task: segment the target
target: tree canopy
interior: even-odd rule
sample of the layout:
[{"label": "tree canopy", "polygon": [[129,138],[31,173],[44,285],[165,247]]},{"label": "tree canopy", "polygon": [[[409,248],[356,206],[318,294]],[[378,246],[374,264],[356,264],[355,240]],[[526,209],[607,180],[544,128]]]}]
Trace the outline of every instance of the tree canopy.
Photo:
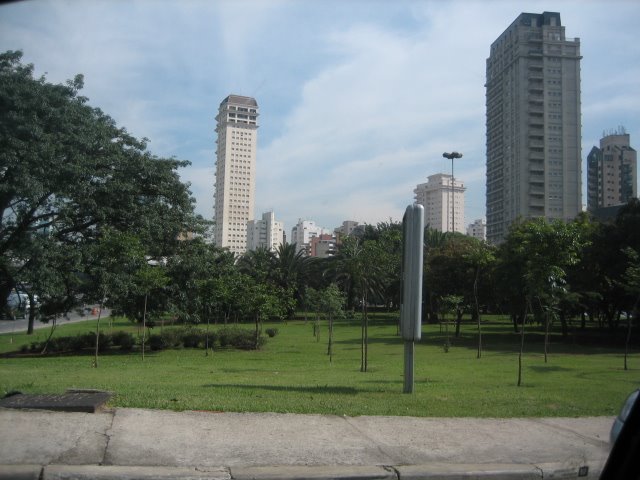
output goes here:
[{"label": "tree canopy", "polygon": [[[55,249],[60,258],[76,255],[87,245],[98,240],[106,231],[125,232],[138,238],[148,255],[156,257],[166,255],[174,249],[181,233],[197,230],[199,221],[193,214],[194,203],[187,186],[180,181],[177,170],[189,163],[171,158],[159,158],[148,152],[146,140],[138,140],[99,109],[89,105],[88,99],[78,94],[83,86],[83,76],[79,75],[63,84],[51,84],[44,76],[34,77],[34,66],[21,63],[22,52],[8,51],[0,55],[0,191],[0,309],[4,306],[9,291],[17,284],[35,285],[35,278],[56,267],[38,253],[44,250]],[[43,302],[50,292],[44,291]]]}]

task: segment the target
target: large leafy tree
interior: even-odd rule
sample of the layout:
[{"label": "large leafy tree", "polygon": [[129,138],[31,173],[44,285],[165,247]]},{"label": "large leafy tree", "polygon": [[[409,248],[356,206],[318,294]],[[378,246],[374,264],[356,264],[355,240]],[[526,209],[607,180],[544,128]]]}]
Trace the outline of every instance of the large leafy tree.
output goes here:
[{"label": "large leafy tree", "polygon": [[159,158],[148,152],[146,142],[133,137],[99,109],[90,106],[87,99],[79,94],[84,82],[81,74],[64,84],[51,84],[43,77],[35,77],[33,65],[21,64],[21,51],[0,53],[0,309],[4,306],[9,291],[18,283],[32,283],[35,271],[42,272],[49,264],[40,261],[37,252],[43,248],[69,249],[82,252],[82,246],[99,238],[103,228],[126,232],[139,238],[148,254],[157,257],[169,254],[174,249],[180,232],[195,231],[197,220],[193,215],[193,201],[186,185],[180,181],[176,170],[189,162]]},{"label": "large leafy tree", "polygon": [[526,312],[535,308],[542,314],[545,328],[545,362],[547,358],[548,338],[550,322],[558,307],[560,291],[564,290],[568,267],[576,264],[585,241],[580,234],[581,230],[576,222],[566,223],[560,220],[549,222],[542,218],[539,218],[513,225],[503,246],[502,252],[505,264],[511,263],[511,273],[522,279],[521,289],[524,314],[521,330],[521,343],[519,355],[518,380],[517,385],[521,386],[522,376],[522,357],[523,353]]}]

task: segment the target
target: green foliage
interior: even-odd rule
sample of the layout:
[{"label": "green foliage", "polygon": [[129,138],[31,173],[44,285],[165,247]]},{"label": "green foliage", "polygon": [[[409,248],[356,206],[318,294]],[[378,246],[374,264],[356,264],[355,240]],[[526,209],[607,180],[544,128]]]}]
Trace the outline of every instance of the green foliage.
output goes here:
[{"label": "green foliage", "polygon": [[[83,284],[98,273],[92,246],[109,231],[120,232],[139,238],[147,256],[157,257],[169,255],[177,247],[179,233],[200,230],[202,222],[193,215],[193,201],[186,185],[181,182],[176,170],[189,162],[159,158],[147,151],[146,141],[136,139],[100,110],[89,105],[88,99],[78,94],[84,84],[81,74],[66,83],[55,85],[33,75],[34,66],[21,64],[22,52],[9,52],[0,54],[0,223],[0,307],[4,305],[9,290],[16,285],[29,285],[31,292],[38,295],[45,315],[52,316],[71,309]],[[110,287],[120,281],[108,264],[100,266],[102,284]]]},{"label": "green foliage", "polygon": [[[251,350],[256,348],[256,339],[253,332],[246,329],[235,327],[227,327],[217,331],[217,336],[219,340],[220,347],[224,348],[228,347],[232,347],[245,350]],[[258,339],[258,348],[264,345],[265,341],[264,337],[260,336]]]},{"label": "green foliage", "polygon": [[134,337],[131,333],[123,331],[117,331],[110,335],[112,340],[113,345],[119,347],[121,351],[127,352],[132,350],[136,342]]},{"label": "green foliage", "polygon": [[266,334],[271,338],[275,337],[278,333],[280,331],[276,328],[267,328],[265,331]]}]

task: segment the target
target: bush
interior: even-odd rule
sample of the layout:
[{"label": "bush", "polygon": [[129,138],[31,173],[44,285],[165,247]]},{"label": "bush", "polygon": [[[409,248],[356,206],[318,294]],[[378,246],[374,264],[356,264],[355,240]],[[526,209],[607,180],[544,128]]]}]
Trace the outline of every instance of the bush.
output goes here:
[{"label": "bush", "polygon": [[166,347],[166,345],[162,335],[158,334],[153,334],[148,337],[146,342],[146,346],[147,344],[151,350],[156,351],[164,350]]},{"label": "bush", "polygon": [[265,330],[266,334],[271,338],[275,337],[278,333],[278,329],[276,328],[269,328]]},{"label": "bush", "polygon": [[113,345],[119,347],[121,351],[131,351],[135,344],[135,338],[131,333],[123,331],[117,331],[111,335]]},{"label": "bush", "polygon": [[182,334],[182,343],[185,348],[198,348],[204,343],[205,339],[205,334],[201,330],[197,328],[192,326],[188,326],[183,329]]},{"label": "bush", "polygon": [[[221,329],[218,333],[221,348],[222,347],[231,347],[248,350],[256,348],[255,331],[238,328],[229,327]],[[264,344],[264,337],[258,337],[258,348]]]},{"label": "bush", "polygon": [[160,332],[160,336],[162,337],[165,348],[178,348],[182,347],[182,329],[176,328],[165,328]]}]

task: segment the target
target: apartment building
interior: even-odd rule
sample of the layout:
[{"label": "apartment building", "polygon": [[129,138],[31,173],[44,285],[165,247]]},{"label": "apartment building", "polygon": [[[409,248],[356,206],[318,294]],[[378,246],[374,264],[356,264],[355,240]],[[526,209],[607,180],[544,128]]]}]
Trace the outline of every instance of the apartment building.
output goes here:
[{"label": "apartment building", "polygon": [[512,222],[519,218],[544,217],[550,219],[572,220],[581,210],[581,146],[580,39],[566,38],[559,12],[545,12],[541,14],[523,13],[492,43],[489,57],[486,62],[486,205],[487,239],[490,243],[499,243],[504,239]]},{"label": "apartment building", "polygon": [[481,240],[486,240],[486,223],[481,219],[476,219],[475,221],[467,226],[467,235]]},{"label": "apartment building", "polygon": [[276,221],[274,211],[263,213],[261,220],[249,220],[247,224],[247,250],[256,250],[260,248],[264,248],[274,252],[284,243],[284,222]]},{"label": "apartment building", "polygon": [[230,95],[221,102],[216,119],[217,123],[216,130],[217,135],[214,204],[214,241],[217,246],[226,247],[236,254],[241,255],[247,251],[247,225],[254,217],[256,162],[258,104],[254,98],[236,95]]},{"label": "apartment building", "polygon": [[310,247],[311,239],[319,236],[323,234],[330,234],[330,231],[319,226],[312,220],[305,220],[299,219],[298,223],[292,228],[290,243],[296,243],[296,252],[303,250],[305,251],[307,255],[310,255]]},{"label": "apartment building", "polygon": [[594,146],[587,157],[587,207],[589,211],[594,212],[600,208],[626,204],[630,199],[638,196],[637,189],[637,151],[630,146],[630,135],[621,127],[605,135],[601,138],[599,147]]},{"label": "apartment building", "polygon": [[464,193],[466,189],[461,181],[452,179],[451,175],[441,173],[429,176],[426,183],[419,184],[414,190],[415,202],[424,207],[424,225],[443,232],[455,232],[465,233],[465,218],[464,214],[465,202]]}]

